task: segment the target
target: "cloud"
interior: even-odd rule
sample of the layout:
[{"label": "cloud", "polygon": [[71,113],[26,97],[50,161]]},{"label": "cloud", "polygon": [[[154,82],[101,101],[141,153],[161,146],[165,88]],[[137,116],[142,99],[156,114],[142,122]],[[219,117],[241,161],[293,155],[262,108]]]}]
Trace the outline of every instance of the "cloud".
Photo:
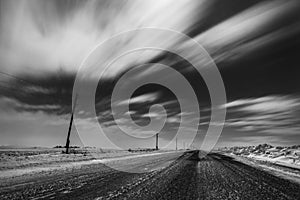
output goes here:
[{"label": "cloud", "polygon": [[161,115],[159,113],[155,112],[148,112],[150,113],[143,114],[142,117],[150,117],[150,118],[154,117],[158,117]]},{"label": "cloud", "polygon": [[0,108],[2,108],[2,110],[14,110],[30,112],[36,112],[43,111],[47,113],[47,112],[55,110],[59,110],[61,109],[61,105],[53,105],[48,104],[40,105],[33,105],[25,104],[14,99],[9,98],[5,97],[0,98]]},{"label": "cloud", "polygon": [[273,98],[271,97],[259,97],[261,98],[257,98],[241,99],[229,102],[224,105],[221,105],[221,107],[229,108],[233,107],[242,106],[250,104],[253,104],[261,102],[267,101]]},{"label": "cloud", "polygon": [[[278,26],[278,23],[283,23],[284,19],[287,19],[292,13],[296,13],[300,5],[297,0],[287,1],[281,1],[277,0],[275,1],[266,1],[256,4],[248,9],[222,22],[203,33],[201,33],[194,38],[201,44],[204,45],[217,61],[230,59],[230,57],[235,57],[237,53],[242,55],[246,52],[252,51],[258,46],[251,45],[247,45],[248,49],[244,48],[242,52],[232,52],[229,50],[238,49],[245,44],[252,43],[255,41],[261,41],[255,45],[263,46],[264,44],[287,36],[281,32],[275,36],[274,34],[265,34],[275,32]],[[284,31],[289,34],[291,26],[289,27]],[[292,23],[294,27],[299,25]],[[282,27],[286,28],[284,24],[282,24]],[[297,32],[299,32],[298,28]],[[260,39],[264,38],[264,40]]]},{"label": "cloud", "polygon": [[258,98],[241,99],[226,103],[225,105],[222,105],[222,107],[231,108],[238,107],[242,107],[238,109],[241,111],[252,112],[278,112],[292,109],[296,107],[300,106],[299,100],[296,98],[292,98],[288,96],[267,96]]},{"label": "cloud", "polygon": [[159,97],[159,93],[148,93],[150,94],[145,94],[135,97],[125,100],[118,102],[117,105],[126,105],[140,103],[153,102],[155,100]]},{"label": "cloud", "polygon": [[[123,31],[144,27],[157,27],[174,29],[179,31],[183,31],[189,27],[195,20],[190,13],[196,9],[199,3],[189,0],[183,0],[177,1],[175,5],[171,0],[162,0],[154,4],[146,1],[123,1],[114,2],[105,0],[101,1],[75,1],[70,3],[69,1],[23,1],[1,1],[1,16],[0,25],[1,29],[0,40],[0,51],[1,69],[11,73],[18,73],[22,72],[35,74],[47,71],[56,71],[62,67],[66,71],[76,71],[82,61],[87,55],[96,45],[114,35]],[[121,45],[117,48],[122,48],[127,45],[127,41],[119,41]],[[152,38],[139,38],[137,35],[136,39],[149,40],[150,43]],[[155,38],[161,42],[165,41],[165,38]],[[116,49],[111,49],[106,52],[116,52]]]},{"label": "cloud", "polygon": [[34,112],[41,111],[48,112],[46,113],[51,114],[62,115],[70,112],[71,108],[72,99],[71,98],[74,79],[74,74],[64,73],[64,71],[59,71],[59,73],[49,73],[44,76],[24,76],[23,79],[14,78],[0,82],[0,98],[6,99],[7,102],[11,102],[10,107],[15,109],[19,111],[30,111]]},{"label": "cloud", "polygon": [[167,122],[170,123],[180,123],[180,118],[178,117],[171,117],[167,119]]},{"label": "cloud", "polygon": [[270,113],[279,112],[290,111],[300,106],[299,100],[297,99],[291,99],[287,97],[278,97],[274,96],[274,97],[269,99],[265,99],[265,101],[258,102],[254,104],[250,105],[240,109],[241,111],[252,112],[262,112],[266,113],[266,112]]},{"label": "cloud", "polygon": [[298,134],[300,130],[300,122],[299,118],[300,114],[300,98],[297,96],[286,95],[286,96],[274,96],[269,96],[258,98],[242,99],[230,102],[223,106],[228,107],[228,116],[226,122],[226,126],[234,127],[241,131],[254,131],[262,133],[273,134]]},{"label": "cloud", "polygon": [[[189,29],[198,23],[203,22],[203,18],[207,12],[219,11],[207,6],[207,1],[196,2],[187,0],[174,3],[169,0],[165,0],[156,4],[145,2],[135,1],[116,3],[109,1],[89,1],[78,3],[72,3],[49,1],[21,1],[21,3],[14,1],[6,1],[1,5],[0,68],[20,74],[25,73],[32,73],[42,78],[37,80],[34,85],[29,85],[25,87],[20,84],[7,86],[17,91],[12,95],[8,95],[6,90],[3,94],[33,106],[34,104],[47,105],[59,99],[64,102],[56,102],[52,104],[63,104],[62,109],[66,108],[65,98],[70,105],[70,97],[64,97],[71,94],[73,80],[68,83],[69,88],[65,88],[60,81],[69,77],[44,78],[48,82],[48,86],[38,86],[45,76],[44,71],[51,71],[51,75],[66,70],[66,72],[76,70],[80,62],[90,49],[100,42],[118,32],[135,28],[149,26],[169,28],[188,33]],[[213,57],[215,50],[226,52],[221,49],[226,46],[233,48],[252,41],[276,30],[273,26],[274,16],[279,23],[278,27],[286,28],[280,22],[297,9],[297,1],[282,2],[277,1],[259,3],[238,13],[229,18],[210,28],[204,32],[200,32],[196,35],[195,39],[206,47]],[[113,56],[121,48],[126,48],[133,43],[137,43],[141,40],[147,41],[151,44],[157,42],[175,46],[184,51],[188,49],[188,45],[184,42],[171,39],[159,34],[157,38],[150,38],[146,35],[140,35],[125,41],[118,41],[118,45],[113,49],[108,49],[105,53]],[[131,63],[142,63],[163,55],[161,52],[145,51],[140,54],[136,54],[119,60],[119,65],[112,66],[107,75],[113,79],[116,74],[121,72],[127,67],[132,67]],[[157,60],[173,66],[178,64],[181,70],[188,67],[181,64],[181,60],[168,57]],[[159,78],[160,71],[155,67],[151,67],[141,72],[140,78],[152,74],[154,78]],[[195,59],[200,57],[189,50],[188,54]],[[200,8],[203,12],[194,17]],[[68,91],[62,95],[58,93],[63,91]],[[19,95],[18,92],[31,94]],[[235,104],[244,102],[231,102]],[[287,37],[285,34],[279,36]],[[254,50],[250,48],[246,51]],[[130,101],[134,103],[134,98]],[[57,99],[52,98],[54,95]]]}]

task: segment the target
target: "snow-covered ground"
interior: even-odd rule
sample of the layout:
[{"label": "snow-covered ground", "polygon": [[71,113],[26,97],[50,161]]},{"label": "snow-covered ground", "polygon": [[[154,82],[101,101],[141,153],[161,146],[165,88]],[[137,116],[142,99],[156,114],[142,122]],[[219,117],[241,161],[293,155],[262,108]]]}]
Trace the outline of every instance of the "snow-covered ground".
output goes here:
[{"label": "snow-covered ground", "polygon": [[92,160],[98,158],[120,157],[126,155],[133,154],[127,151],[107,150],[88,150],[84,149],[72,150],[72,153],[68,154],[62,154],[63,149],[41,148],[36,149],[32,148],[27,148],[25,149],[0,149],[0,171],[4,170],[24,168],[55,164],[69,163],[74,162]]},{"label": "snow-covered ground", "polygon": [[83,165],[112,162],[120,160],[150,156],[157,155],[165,153],[169,153],[169,151],[143,152],[134,152],[134,153],[123,150],[102,150],[92,149],[86,150],[79,149],[69,154],[63,154],[61,149],[50,149],[45,148],[41,149],[10,149],[0,150],[0,178],[6,178],[24,175],[25,174],[36,173],[40,172],[58,170],[62,170],[80,167]]},{"label": "snow-covered ground", "polygon": [[269,159],[265,159],[266,157],[261,158],[263,157],[262,156],[258,157],[250,156],[246,156],[236,155],[232,153],[225,153],[225,155],[229,156],[240,162],[244,163],[251,166],[260,168],[260,169],[268,172],[282,178],[287,179],[300,184],[300,171],[297,165],[291,165],[285,166],[288,164],[284,163],[285,164],[280,163],[276,163]]},{"label": "snow-covered ground", "polygon": [[229,154],[235,155],[257,160],[262,161],[269,162],[277,165],[281,165],[286,167],[298,169],[300,170],[300,145],[297,145],[289,147],[283,147],[279,146],[275,147],[271,145],[267,144],[259,144],[261,145],[254,146],[234,147],[226,148],[221,148],[220,150],[221,152],[225,152]]},{"label": "snow-covered ground", "polygon": [[250,155],[246,155],[246,157],[251,158],[258,160],[265,161],[280,165],[288,167],[295,168],[300,170],[300,161],[299,157],[293,156],[287,156],[283,155],[274,157],[267,155],[264,154],[260,155],[252,154],[248,154]]},{"label": "snow-covered ground", "polygon": [[281,147],[279,146],[275,147],[271,145],[267,144],[261,144],[257,146],[232,147],[219,148],[219,151],[239,161],[253,166],[258,167],[280,177],[289,179],[300,183],[300,145],[298,145],[287,147]]}]

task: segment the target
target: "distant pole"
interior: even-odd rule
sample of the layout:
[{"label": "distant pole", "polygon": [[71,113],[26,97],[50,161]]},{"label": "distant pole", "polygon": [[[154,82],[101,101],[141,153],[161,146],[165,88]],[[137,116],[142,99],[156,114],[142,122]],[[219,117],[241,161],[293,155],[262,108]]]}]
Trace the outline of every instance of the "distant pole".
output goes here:
[{"label": "distant pole", "polygon": [[157,133],[156,136],[156,150],[158,150],[158,134],[160,133]]},{"label": "distant pole", "polygon": [[177,136],[176,138],[176,152],[177,150]]},{"label": "distant pole", "polygon": [[66,154],[70,153],[69,152],[70,139],[70,135],[71,133],[73,120],[75,107],[76,106],[77,96],[76,94],[74,104],[72,108],[72,112],[69,126],[67,138],[66,143]]}]

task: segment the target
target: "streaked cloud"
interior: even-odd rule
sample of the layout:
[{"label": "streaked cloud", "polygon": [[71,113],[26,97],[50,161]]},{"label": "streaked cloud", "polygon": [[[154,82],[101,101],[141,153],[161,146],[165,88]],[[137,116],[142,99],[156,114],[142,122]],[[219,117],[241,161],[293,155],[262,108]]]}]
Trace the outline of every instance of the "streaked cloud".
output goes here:
[{"label": "streaked cloud", "polygon": [[246,106],[245,107],[240,109],[242,111],[251,112],[255,112],[272,113],[277,112],[294,111],[294,109],[299,107],[300,106],[299,99],[291,99],[287,97],[273,97],[273,99],[271,99],[257,103],[252,105]]},{"label": "streaked cloud", "polygon": [[149,93],[151,94],[146,94],[135,97],[125,100],[118,102],[117,105],[126,105],[138,103],[142,103],[151,102],[155,100],[159,97],[159,93]]},{"label": "streaked cloud", "polygon": [[266,96],[266,97],[236,100],[237,101],[230,102],[225,105],[229,110],[229,114],[226,122],[226,126],[234,127],[241,131],[254,131],[262,133],[271,134],[298,134],[300,130],[300,122],[299,118],[300,110],[300,100],[299,96]]},{"label": "streaked cloud", "polygon": [[[34,74],[41,73],[47,71],[54,71],[59,70],[62,66],[65,71],[76,71],[82,61],[87,55],[96,45],[114,35],[123,31],[144,27],[157,27],[173,29],[179,31],[183,31],[189,27],[195,19],[192,14],[201,2],[186,0],[177,1],[175,5],[171,0],[163,0],[154,4],[146,1],[123,1],[114,2],[105,0],[97,1],[75,1],[71,3],[67,1],[13,1],[1,1],[1,16],[0,25],[1,29],[0,42],[0,51],[1,69],[11,73],[18,73],[22,72]],[[126,47],[126,41],[120,41],[120,48]],[[151,43],[151,38],[136,38],[147,40]],[[111,53],[117,49],[106,51]],[[159,40],[164,42],[164,37]]]},{"label": "streaked cloud", "polygon": [[[247,52],[253,51],[260,46],[264,46],[265,43],[270,43],[270,41],[278,40],[287,36],[287,34],[291,32],[291,26],[296,27],[295,31],[299,33],[299,23],[293,23],[286,27],[283,23],[284,35],[282,32],[276,35],[268,33],[276,32],[278,25],[278,21],[288,18],[291,13],[296,13],[300,6],[298,0],[286,1],[275,0],[277,1],[264,1],[255,5],[215,26],[205,32],[200,34],[195,38],[200,44],[204,45],[217,61],[225,60],[236,58],[237,54],[243,55]],[[244,46],[248,47],[243,49],[245,51],[238,51]],[[294,22],[298,22],[295,18]]]}]

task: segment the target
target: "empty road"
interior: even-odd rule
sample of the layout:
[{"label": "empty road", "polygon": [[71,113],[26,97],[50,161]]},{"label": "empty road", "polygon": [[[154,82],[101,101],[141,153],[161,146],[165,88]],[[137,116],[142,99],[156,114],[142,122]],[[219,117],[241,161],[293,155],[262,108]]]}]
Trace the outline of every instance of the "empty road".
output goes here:
[{"label": "empty road", "polygon": [[229,157],[217,154],[210,154],[205,159],[199,160],[197,158],[198,151],[186,152],[179,157],[177,153],[170,153],[134,158],[123,159],[114,163],[117,167],[123,165],[123,169],[142,172],[144,169],[145,173],[131,173],[115,170],[100,163],[87,165],[84,165],[79,168],[64,170],[58,170],[45,173],[38,173],[34,175],[20,177],[1,183],[0,194],[0,199],[141,199],[145,200],[150,199],[232,199],[300,199],[300,185],[274,176],[266,172],[233,160]]}]

